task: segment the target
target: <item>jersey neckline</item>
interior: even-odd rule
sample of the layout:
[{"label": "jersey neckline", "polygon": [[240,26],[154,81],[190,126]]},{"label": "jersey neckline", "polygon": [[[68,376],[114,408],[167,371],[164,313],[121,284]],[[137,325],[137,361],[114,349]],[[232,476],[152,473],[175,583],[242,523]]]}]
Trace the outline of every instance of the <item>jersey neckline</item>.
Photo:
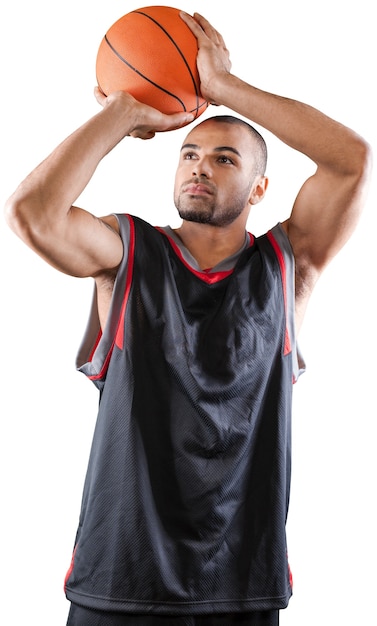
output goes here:
[{"label": "jersey neckline", "polygon": [[181,261],[192,273],[205,282],[209,284],[215,283],[227,277],[232,273],[239,258],[243,251],[250,247],[254,242],[254,236],[245,230],[245,239],[243,244],[237,252],[224,259],[213,267],[203,270],[175,232],[169,225],[162,227],[154,227],[160,232],[167,237],[171,246],[175,253]]}]

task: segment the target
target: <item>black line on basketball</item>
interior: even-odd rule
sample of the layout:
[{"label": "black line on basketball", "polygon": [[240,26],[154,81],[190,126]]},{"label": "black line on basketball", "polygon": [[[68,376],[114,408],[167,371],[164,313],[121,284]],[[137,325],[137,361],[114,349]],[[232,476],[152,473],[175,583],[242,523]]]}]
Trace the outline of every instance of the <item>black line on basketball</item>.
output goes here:
[{"label": "black line on basketball", "polygon": [[145,16],[157,25],[171,41],[177,50],[184,62],[191,78],[195,91],[197,102],[197,109],[199,106],[199,97],[200,95],[198,87],[195,81],[195,77],[193,75],[190,67],[183,53],[175,41],[169,33],[157,20],[145,13],[138,10],[132,12]]},{"label": "black line on basketball", "polygon": [[196,112],[196,116],[197,118],[199,114],[200,116],[200,113],[199,113],[202,108],[206,108],[207,107],[207,103],[208,102],[204,101],[199,105],[198,103],[198,106],[193,109],[192,108],[189,112],[191,113]]},{"label": "black line on basketball", "polygon": [[184,111],[187,111],[186,107],[184,103],[177,95],[170,92],[153,81],[143,74],[136,68],[130,64],[127,60],[122,57],[111,43],[106,34],[104,38],[108,45],[117,57],[133,71],[145,80],[160,90],[164,92],[168,95],[172,97],[180,103]]}]

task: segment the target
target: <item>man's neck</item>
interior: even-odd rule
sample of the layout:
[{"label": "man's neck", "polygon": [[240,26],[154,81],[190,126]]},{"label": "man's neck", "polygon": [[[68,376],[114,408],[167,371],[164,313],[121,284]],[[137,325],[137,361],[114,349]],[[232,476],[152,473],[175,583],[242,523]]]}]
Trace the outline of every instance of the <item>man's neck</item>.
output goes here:
[{"label": "man's neck", "polygon": [[200,268],[204,270],[214,267],[228,257],[236,253],[244,245],[245,239],[245,229],[244,225],[236,224],[232,224],[227,227],[215,227],[211,225],[183,221],[182,226],[173,230],[197,262]]}]

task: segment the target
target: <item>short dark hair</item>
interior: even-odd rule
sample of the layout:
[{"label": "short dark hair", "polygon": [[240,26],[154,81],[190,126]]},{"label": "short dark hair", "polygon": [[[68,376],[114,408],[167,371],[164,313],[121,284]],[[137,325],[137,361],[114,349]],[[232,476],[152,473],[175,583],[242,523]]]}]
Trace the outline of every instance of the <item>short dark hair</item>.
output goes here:
[{"label": "short dark hair", "polygon": [[256,169],[255,173],[263,176],[265,174],[267,162],[267,148],[265,140],[262,136],[252,125],[240,118],[230,115],[218,115],[207,118],[197,125],[203,124],[207,121],[213,121],[217,123],[236,124],[242,126],[247,129],[249,133],[256,142],[258,149],[256,155]]}]

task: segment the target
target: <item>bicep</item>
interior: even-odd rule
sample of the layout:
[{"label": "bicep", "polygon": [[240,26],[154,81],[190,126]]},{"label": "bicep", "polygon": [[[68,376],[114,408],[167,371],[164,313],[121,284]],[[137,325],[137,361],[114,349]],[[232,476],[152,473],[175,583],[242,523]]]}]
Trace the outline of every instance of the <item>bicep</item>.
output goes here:
[{"label": "bicep", "polygon": [[296,198],[291,215],[285,224],[297,264],[302,268],[306,268],[308,273],[314,275],[319,274],[344,245],[352,234],[357,225],[364,202],[366,184],[361,175],[343,175],[318,168],[317,172],[305,182]]},{"label": "bicep", "polygon": [[119,265],[123,252],[123,245],[117,229],[116,217],[99,218],[78,207],[72,206],[67,216],[62,219],[56,219],[55,223],[41,224],[36,228],[28,233],[28,245],[47,262],[61,272],[78,277],[84,277],[95,276],[102,272],[114,269]]},{"label": "bicep", "polygon": [[297,329],[301,326],[305,314],[306,308],[314,287],[320,275],[326,266],[345,244],[355,229],[364,203],[367,186],[366,177],[354,175],[335,175],[317,170],[316,174],[309,178],[302,187],[294,204],[291,215],[283,225],[287,233],[292,247],[295,260],[296,320]]}]

